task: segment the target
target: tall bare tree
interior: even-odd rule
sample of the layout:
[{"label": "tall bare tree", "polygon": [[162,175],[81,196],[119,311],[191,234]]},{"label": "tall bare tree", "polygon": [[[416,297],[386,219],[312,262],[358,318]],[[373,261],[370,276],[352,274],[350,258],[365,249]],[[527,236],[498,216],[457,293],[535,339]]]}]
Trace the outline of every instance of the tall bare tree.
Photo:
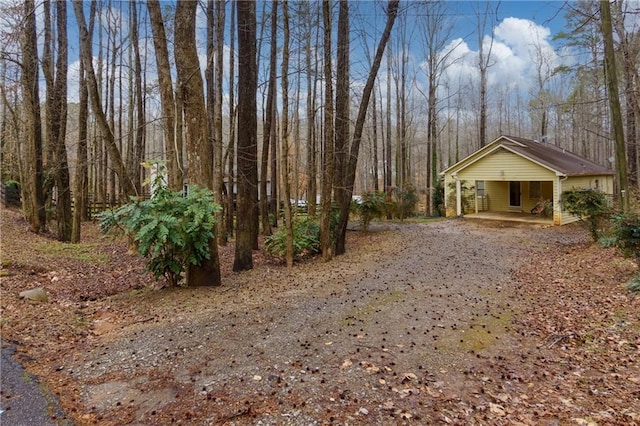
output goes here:
[{"label": "tall bare tree", "polygon": [[217,214],[216,225],[216,233],[220,246],[227,243],[227,229],[225,223],[226,217],[224,213],[225,205],[223,199],[224,172],[223,165],[223,150],[222,93],[224,37],[225,5],[224,1],[218,1],[208,0],[206,9],[207,23],[207,66],[205,70],[206,86],[206,91],[208,138],[208,143],[212,146],[213,160],[213,182],[215,202],[221,205],[224,209]]},{"label": "tall bare tree", "polygon": [[[262,231],[264,235],[271,235],[272,232],[271,227],[269,202],[267,194],[268,171],[270,147],[271,139],[274,133],[271,128],[275,126],[276,108],[275,98],[277,79],[277,71],[276,67],[277,63],[278,33],[278,0],[272,1],[271,20],[271,35],[269,63],[269,75],[263,127],[263,137],[260,167],[260,211],[261,215]],[[277,182],[272,182],[273,186]]]},{"label": "tall bare tree", "polygon": [[138,19],[138,4],[134,1],[131,6],[131,19],[132,25],[131,29],[132,51],[134,61],[134,83],[135,105],[136,116],[135,123],[135,143],[131,155],[133,159],[129,172],[134,185],[140,194],[142,191],[142,185],[143,171],[142,164],[144,157],[146,135],[145,112],[145,91],[143,91],[143,74],[140,51],[140,47],[138,29],[139,24]]},{"label": "tall bare tree", "polygon": [[[187,176],[189,183],[213,190],[213,166],[212,149],[207,137],[207,129],[206,110],[204,96],[204,89],[198,57],[195,30],[197,3],[187,0],[179,0],[176,5],[175,18],[174,52],[178,82],[182,96],[185,128],[185,143],[187,159]],[[209,240],[210,259],[199,267],[191,266],[188,271],[187,278],[187,284],[193,286],[213,286],[221,284],[219,258],[216,237]]]},{"label": "tall bare tree", "polygon": [[282,105],[281,128],[280,159],[281,163],[280,172],[280,179],[284,203],[284,216],[286,239],[286,259],[287,267],[292,268],[294,259],[293,222],[292,210],[290,201],[291,197],[289,165],[289,115],[289,58],[290,32],[289,23],[288,2],[285,0],[282,5],[283,23],[283,33],[282,75],[281,79],[282,91]]},{"label": "tall bare tree", "polygon": [[[349,2],[345,0],[339,0],[339,6],[337,42],[336,87],[335,128],[334,151],[335,160],[334,179],[334,196],[338,204],[342,206],[351,202],[351,195],[347,189],[348,185],[346,179],[348,174],[347,170],[348,162],[350,130],[349,107],[350,102],[349,87],[349,78],[350,66],[349,59],[350,51],[349,28]],[[340,245],[345,241],[337,238],[336,245],[336,254],[344,253],[345,247]]]},{"label": "tall bare tree", "polygon": [[89,96],[94,114],[103,136],[107,145],[108,153],[114,170],[118,177],[121,188],[126,195],[132,196],[138,194],[129,176],[123,161],[121,153],[116,143],[114,134],[100,102],[99,87],[97,82],[96,75],[93,65],[93,58],[89,36],[84,15],[83,6],[84,2],[80,0],[74,0],[73,5],[79,28],[80,38],[80,56],[86,71],[87,81]]},{"label": "tall bare tree", "polygon": [[[72,230],[72,217],[70,179],[67,154],[65,141],[66,137],[67,109],[67,10],[65,1],[55,1],[55,31],[58,40],[54,43],[50,24],[51,5],[48,0],[44,2],[45,8],[45,47],[42,62],[47,91],[46,98],[46,132],[51,154],[49,161],[49,171],[52,175],[56,191],[56,208],[57,238],[61,241],[70,241]],[[53,53],[54,49],[57,53],[55,59]]]},{"label": "tall bare tree", "polygon": [[628,210],[630,205],[629,200],[630,195],[629,191],[627,170],[626,151],[623,120],[618,89],[618,80],[613,35],[613,30],[611,12],[609,0],[600,0],[601,28],[604,41],[605,62],[604,60],[606,82],[608,91],[609,103],[611,116],[613,137],[615,141],[615,149],[617,188],[620,205],[624,211]]},{"label": "tall bare tree", "polygon": [[612,18],[617,37],[619,41],[619,49],[621,54],[622,70],[624,89],[627,154],[629,185],[640,188],[640,69],[640,32],[637,28],[628,32],[627,28],[628,20],[625,16],[632,16],[626,8],[630,8],[629,2],[618,0],[614,4],[614,9]]},{"label": "tall bare tree", "polygon": [[303,9],[303,14],[307,17],[304,28],[305,32],[304,38],[305,42],[304,46],[305,56],[307,92],[306,105],[307,129],[307,198],[308,214],[313,218],[316,214],[317,174],[317,147],[316,126],[315,122],[316,114],[317,67],[319,61],[312,60],[318,53],[312,49],[313,12],[310,7],[312,3],[304,2],[300,4]]},{"label": "tall bare tree", "polygon": [[436,195],[434,188],[438,178],[438,144],[439,138],[437,89],[439,85],[441,75],[453,50],[445,51],[445,47],[449,40],[453,26],[448,24],[446,5],[444,1],[432,1],[421,4],[426,13],[424,18],[421,22],[423,30],[421,31],[426,60],[428,65],[427,72],[428,87],[427,96],[427,186],[427,213],[432,214],[435,206],[433,200]]},{"label": "tall bare tree", "polygon": [[160,94],[166,155],[167,160],[168,180],[169,187],[174,190],[181,190],[183,185],[182,142],[182,131],[176,131],[176,111],[167,41],[163,18],[161,12],[159,0],[147,0],[147,6],[149,13],[154,45],[158,77],[158,82]]},{"label": "tall bare tree", "polygon": [[235,15],[237,2],[233,1],[231,5],[230,30],[230,40],[229,45],[231,53],[229,56],[229,134],[227,161],[227,174],[228,178],[227,193],[227,208],[226,210],[227,218],[226,222],[227,226],[227,234],[232,235],[234,231],[235,197],[234,195],[235,179],[235,168],[236,150],[235,146],[236,124],[236,116],[234,82],[235,78],[235,56],[233,53],[235,49],[236,22]]},{"label": "tall bare tree", "polygon": [[257,230],[257,221],[253,219],[257,201],[257,107],[256,103],[257,85],[256,42],[256,20],[255,3],[248,1],[239,1],[237,5],[238,49],[238,63],[239,67],[238,78],[238,157],[237,161],[238,179],[236,248],[233,267],[234,271],[253,269],[252,251],[254,247],[254,236]]},{"label": "tall bare tree", "polygon": [[[491,55],[493,47],[493,36],[491,36],[488,48],[484,47],[484,36],[488,25],[493,27],[493,18],[494,14],[491,10],[492,5],[488,1],[484,5],[484,11],[480,10],[477,11],[477,17],[478,21],[477,25],[478,45],[478,64],[480,75],[480,96],[479,139],[480,147],[486,146],[487,132],[487,78],[488,69],[491,65]],[[499,5],[499,1],[496,7],[496,12]]]},{"label": "tall bare tree", "polygon": [[[84,63],[80,61],[78,78],[79,84],[78,134],[77,158],[75,178],[74,201],[73,221],[72,228],[71,242],[76,243],[80,242],[81,236],[81,223],[85,220],[89,220],[89,168],[88,145],[88,118],[89,113],[87,81],[84,67]],[[91,2],[88,25],[88,32],[91,43],[97,7],[97,2]]]},{"label": "tall bare tree", "polygon": [[390,189],[392,185],[392,158],[391,151],[392,153],[391,120],[392,113],[391,100],[391,95],[392,91],[391,87],[392,53],[391,49],[387,50],[386,63],[387,78],[386,83],[387,91],[386,102],[386,136],[384,139],[384,161],[385,165],[384,170],[384,190],[386,191]]},{"label": "tall bare tree", "polygon": [[[395,21],[398,14],[399,4],[399,0],[389,0],[387,8],[387,20],[376,51],[367,80],[365,84],[356,119],[348,158],[346,178],[344,183],[346,188],[347,193],[344,199],[344,203],[340,205],[340,217],[338,225],[336,247],[345,248],[346,234],[350,203],[353,194],[353,190],[362,137],[367,111],[377,75],[387,43],[389,39]],[[336,254],[342,254],[343,252],[336,249]]]},{"label": "tall bare tree", "polygon": [[215,93],[213,117],[214,143],[214,185],[217,202],[224,206],[218,217],[216,228],[219,244],[226,244],[228,235],[227,232],[224,197],[224,167],[223,148],[224,144],[223,137],[223,118],[222,103],[223,99],[224,55],[224,34],[226,15],[226,1],[216,1],[215,22],[216,22],[215,43],[216,47],[215,60]]},{"label": "tall bare tree", "polygon": [[43,189],[43,152],[41,120],[40,114],[38,56],[35,4],[33,0],[24,0],[24,25],[22,29],[21,45],[22,51],[22,66],[21,81],[23,90],[25,121],[25,136],[27,140],[27,166],[21,180],[27,183],[22,185],[22,196],[25,214],[33,232],[38,233],[44,230],[46,226],[46,219]]},{"label": "tall bare tree", "polygon": [[323,172],[321,184],[321,211],[320,234],[320,243],[323,260],[328,261],[333,257],[333,238],[330,224],[332,212],[331,210],[334,173],[334,127],[333,89],[332,56],[332,22],[333,18],[331,8],[331,0],[323,0],[322,7],[323,12],[324,34],[324,46],[323,44],[324,58],[325,96],[324,113],[324,145]]},{"label": "tall bare tree", "polygon": [[222,90],[224,39],[225,1],[207,0],[207,67],[204,72],[207,84],[207,120],[209,143],[213,150],[213,173],[214,201],[222,206],[223,210],[217,214],[216,223],[216,234],[218,238],[218,244],[223,245],[227,243],[227,228],[225,224],[226,216],[224,212],[226,205],[223,199],[224,173],[224,167],[222,131]]}]

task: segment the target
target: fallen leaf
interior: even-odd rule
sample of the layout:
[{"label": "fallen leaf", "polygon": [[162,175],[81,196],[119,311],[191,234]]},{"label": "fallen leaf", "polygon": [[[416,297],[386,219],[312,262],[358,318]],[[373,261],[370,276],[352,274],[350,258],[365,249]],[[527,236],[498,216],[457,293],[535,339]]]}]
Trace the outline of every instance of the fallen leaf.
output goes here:
[{"label": "fallen leaf", "polygon": [[503,407],[500,405],[492,403],[489,403],[489,408],[491,412],[499,416],[505,416],[506,414],[504,407]]}]

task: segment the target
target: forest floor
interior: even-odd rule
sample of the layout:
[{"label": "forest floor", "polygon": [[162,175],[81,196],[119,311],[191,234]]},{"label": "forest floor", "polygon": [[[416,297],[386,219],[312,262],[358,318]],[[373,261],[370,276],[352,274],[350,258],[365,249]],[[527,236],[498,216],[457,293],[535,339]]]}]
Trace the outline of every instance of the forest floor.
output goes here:
[{"label": "forest floor", "polygon": [[[420,223],[375,223],[370,232],[349,231],[348,253],[325,264],[316,258],[289,269],[258,251],[254,270],[232,274],[233,244],[220,248],[224,285],[214,288],[158,288],[143,270],[143,262],[127,252],[125,242],[101,236],[95,224],[86,223],[81,244],[61,244],[49,236],[33,235],[17,211],[2,209],[1,338],[16,345],[20,360],[58,397],[68,419],[75,423],[108,425],[219,424],[228,425],[265,424],[441,424],[556,425],[640,424],[640,299],[623,288],[637,267],[612,249],[594,245],[579,226],[550,227],[459,219]],[[44,304],[18,298],[20,291],[43,286],[50,297]]]}]

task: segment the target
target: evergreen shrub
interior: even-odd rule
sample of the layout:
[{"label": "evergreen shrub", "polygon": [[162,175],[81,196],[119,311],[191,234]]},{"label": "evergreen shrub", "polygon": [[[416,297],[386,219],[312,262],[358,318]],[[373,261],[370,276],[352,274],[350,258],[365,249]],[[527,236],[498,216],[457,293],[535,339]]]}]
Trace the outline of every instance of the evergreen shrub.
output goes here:
[{"label": "evergreen shrub", "polygon": [[209,242],[214,236],[215,215],[221,208],[213,202],[213,193],[209,190],[189,185],[186,197],[181,191],[175,192],[163,187],[156,189],[155,195],[147,200],[131,199],[131,202],[113,211],[105,211],[99,215],[101,229],[105,233],[119,229],[134,243],[140,256],[147,258],[147,268],[156,278],[165,277],[172,286],[180,283],[189,265],[199,266],[210,257]]}]

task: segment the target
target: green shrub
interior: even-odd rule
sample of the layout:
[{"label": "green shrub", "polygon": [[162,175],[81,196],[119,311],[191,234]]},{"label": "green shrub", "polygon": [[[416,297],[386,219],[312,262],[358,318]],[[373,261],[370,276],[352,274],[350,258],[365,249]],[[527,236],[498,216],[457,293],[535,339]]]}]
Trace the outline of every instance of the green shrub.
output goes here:
[{"label": "green shrub", "polygon": [[373,219],[379,219],[386,213],[385,204],[385,194],[380,192],[374,192],[368,191],[362,194],[360,202],[355,202],[354,210],[358,213],[362,227],[365,232],[367,231],[370,223]]},{"label": "green shrub", "polygon": [[612,216],[613,225],[613,232],[617,245],[625,256],[633,257],[640,266],[640,214],[633,212],[620,212]]},{"label": "green shrub", "polygon": [[599,238],[598,243],[603,247],[607,248],[612,247],[616,247],[618,242],[616,237],[612,235],[604,235]]},{"label": "green shrub", "polygon": [[435,183],[433,191],[432,200],[432,204],[434,207],[432,215],[442,217],[446,216],[445,201],[445,193],[444,189],[443,180],[439,179]]},{"label": "green shrub", "polygon": [[634,293],[640,292],[640,274],[636,274],[627,282],[626,287],[627,289]]},{"label": "green shrub", "polygon": [[401,220],[414,215],[416,206],[418,202],[419,198],[416,188],[411,184],[407,184],[403,189],[391,188],[387,191],[385,198],[385,212],[388,216],[392,216]]},{"label": "green shrub", "polygon": [[13,180],[9,180],[4,182],[5,190],[5,195],[4,202],[6,206],[20,206],[20,185],[18,181]]},{"label": "green shrub", "polygon": [[[303,258],[320,252],[320,241],[319,237],[320,229],[319,221],[309,218],[303,218],[294,220],[293,229],[294,260],[299,260]],[[273,235],[269,236],[265,239],[265,250],[272,255],[281,258],[285,258],[286,254],[286,245],[287,239],[285,227],[280,227]]]},{"label": "green shrub", "polygon": [[132,198],[132,202],[112,211],[107,211],[99,215],[101,229],[105,233],[117,229],[121,230],[136,245],[138,254],[148,259],[147,268],[157,280],[163,275],[171,285],[177,285],[183,279],[183,275],[189,265],[200,265],[210,257],[209,240],[214,237],[213,228],[215,221],[215,215],[221,208],[213,202],[213,195],[211,191],[190,185],[186,198],[182,192],[175,192],[163,187],[159,188],[151,199],[142,201]]},{"label": "green shrub", "polygon": [[603,192],[589,188],[587,189],[567,190],[562,193],[562,198],[561,203],[566,211],[578,217],[582,223],[584,223],[589,231],[594,241],[598,241],[606,219],[610,214],[610,207],[606,196]]}]

